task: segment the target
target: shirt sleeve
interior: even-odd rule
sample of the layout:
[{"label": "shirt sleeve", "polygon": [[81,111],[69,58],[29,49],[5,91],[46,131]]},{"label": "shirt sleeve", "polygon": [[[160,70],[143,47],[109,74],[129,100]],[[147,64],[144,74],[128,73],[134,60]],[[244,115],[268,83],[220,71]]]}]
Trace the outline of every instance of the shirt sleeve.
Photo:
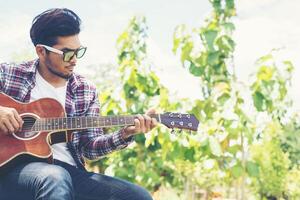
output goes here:
[{"label": "shirt sleeve", "polygon": [[[130,137],[125,140],[122,137],[124,129],[119,129],[121,130],[108,134],[104,134],[103,129],[101,128],[92,128],[94,129],[89,129],[84,132],[79,132],[80,136],[79,147],[80,145],[80,150],[83,156],[89,159],[95,159],[101,157],[114,151],[122,149],[126,147],[133,141],[133,137]],[[100,115],[100,104],[98,98],[98,94],[96,90],[95,91],[92,100],[88,109],[85,116],[96,116],[96,117]]]},{"label": "shirt sleeve", "polygon": [[4,64],[0,64],[0,92],[4,91],[3,90],[4,84],[4,72],[3,68]]}]

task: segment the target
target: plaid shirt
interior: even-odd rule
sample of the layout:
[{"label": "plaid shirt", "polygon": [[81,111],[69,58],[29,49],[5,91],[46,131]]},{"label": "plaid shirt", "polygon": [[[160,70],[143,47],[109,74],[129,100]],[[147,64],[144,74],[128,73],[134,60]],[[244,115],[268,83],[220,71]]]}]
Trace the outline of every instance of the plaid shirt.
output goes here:
[{"label": "plaid shirt", "polygon": [[[68,147],[79,168],[84,166],[84,161],[83,156],[89,159],[95,159],[105,155],[115,150],[124,148],[132,141],[132,137],[127,140],[122,139],[122,128],[121,130],[111,134],[104,134],[102,128],[95,128],[91,129],[88,129],[84,131],[79,131],[73,132],[73,139],[68,143]],[[0,91],[10,96],[16,100],[22,102],[29,102],[31,91],[34,87],[36,82],[35,77],[39,60],[35,60],[31,61],[18,64],[12,64],[4,63],[0,64]],[[68,117],[81,116],[99,116],[100,109],[96,87],[88,82],[81,76],[74,73],[70,79],[69,79],[67,87],[65,107],[66,113]]]}]

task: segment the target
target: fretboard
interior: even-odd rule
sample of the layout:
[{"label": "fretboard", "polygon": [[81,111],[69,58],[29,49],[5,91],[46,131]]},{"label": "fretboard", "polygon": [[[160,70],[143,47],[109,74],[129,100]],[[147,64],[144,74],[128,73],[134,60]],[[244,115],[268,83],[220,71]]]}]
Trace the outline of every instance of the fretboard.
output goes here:
[{"label": "fretboard", "polygon": [[[33,131],[50,131],[71,130],[75,130],[93,128],[109,127],[134,125],[134,119],[137,118],[133,115],[125,115],[123,116],[116,116],[94,117],[71,117],[49,118],[41,118],[36,120],[32,128],[30,129]],[[157,119],[160,123],[160,115],[158,114],[154,114],[150,116]]]}]

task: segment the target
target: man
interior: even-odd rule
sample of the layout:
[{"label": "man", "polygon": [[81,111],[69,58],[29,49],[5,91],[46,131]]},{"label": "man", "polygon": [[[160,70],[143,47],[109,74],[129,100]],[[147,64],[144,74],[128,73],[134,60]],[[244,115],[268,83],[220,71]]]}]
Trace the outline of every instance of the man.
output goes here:
[{"label": "man", "polygon": [[[83,156],[94,159],[119,149],[125,148],[133,139],[133,135],[150,131],[158,122],[147,115],[138,115],[134,121],[134,125],[126,127],[114,133],[104,135],[102,129],[97,128],[74,132],[72,140],[67,143],[52,144],[54,164],[50,164],[42,162],[29,162],[20,164],[11,169],[7,174],[0,176],[0,182],[2,190],[0,190],[0,199],[33,199],[40,200],[44,199],[57,200],[81,199],[114,200],[147,200],[152,199],[149,193],[144,189],[126,181],[96,173],[88,172],[84,169]],[[0,92],[8,95],[18,101],[27,103],[45,97],[55,98],[64,106],[68,117],[79,116],[99,116],[98,96],[95,87],[89,83],[81,76],[73,72],[77,60],[85,54],[86,48],[81,45],[79,38],[81,20],[74,12],[68,9],[50,9],[34,18],[30,32],[31,39],[35,47],[38,59],[18,65],[4,63],[0,65]],[[16,109],[3,106],[0,107],[0,134],[11,134],[21,129],[23,122]],[[154,113],[153,109],[146,114]]]}]

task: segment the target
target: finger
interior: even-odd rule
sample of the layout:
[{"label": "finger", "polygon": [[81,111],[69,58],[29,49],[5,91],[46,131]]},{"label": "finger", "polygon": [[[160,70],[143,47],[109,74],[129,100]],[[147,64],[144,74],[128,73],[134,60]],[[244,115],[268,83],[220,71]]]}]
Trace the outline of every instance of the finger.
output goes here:
[{"label": "finger", "polygon": [[157,111],[153,108],[149,109],[146,113],[148,115],[155,114],[156,112]]},{"label": "finger", "polygon": [[13,110],[14,116],[18,123],[19,123],[19,127],[23,127],[22,126],[24,122],[20,115],[18,113],[14,108]]},{"label": "finger", "polygon": [[158,122],[157,122],[156,118],[151,118],[151,124],[150,128],[152,129],[157,126]]},{"label": "finger", "polygon": [[9,122],[12,126],[14,129],[15,130],[19,130],[21,126],[20,125],[16,119],[15,120],[14,114],[13,116],[9,118]]},{"label": "finger", "polygon": [[141,128],[141,124],[139,119],[134,119],[134,121],[135,131],[134,129],[135,133],[140,132]]},{"label": "finger", "polygon": [[144,131],[146,132],[150,131],[151,119],[152,118],[147,115],[144,115],[145,127],[146,130]]},{"label": "finger", "polygon": [[139,129],[139,131],[144,132],[145,130],[145,125],[144,118],[140,113],[139,115],[138,113],[137,118],[140,124]]},{"label": "finger", "polygon": [[6,120],[2,122],[4,123],[4,124],[8,130],[8,133],[14,133],[14,129],[12,125],[9,120]]},{"label": "finger", "polygon": [[8,130],[4,124],[2,124],[4,123],[0,124],[0,131],[4,133],[4,134],[8,134]]}]

